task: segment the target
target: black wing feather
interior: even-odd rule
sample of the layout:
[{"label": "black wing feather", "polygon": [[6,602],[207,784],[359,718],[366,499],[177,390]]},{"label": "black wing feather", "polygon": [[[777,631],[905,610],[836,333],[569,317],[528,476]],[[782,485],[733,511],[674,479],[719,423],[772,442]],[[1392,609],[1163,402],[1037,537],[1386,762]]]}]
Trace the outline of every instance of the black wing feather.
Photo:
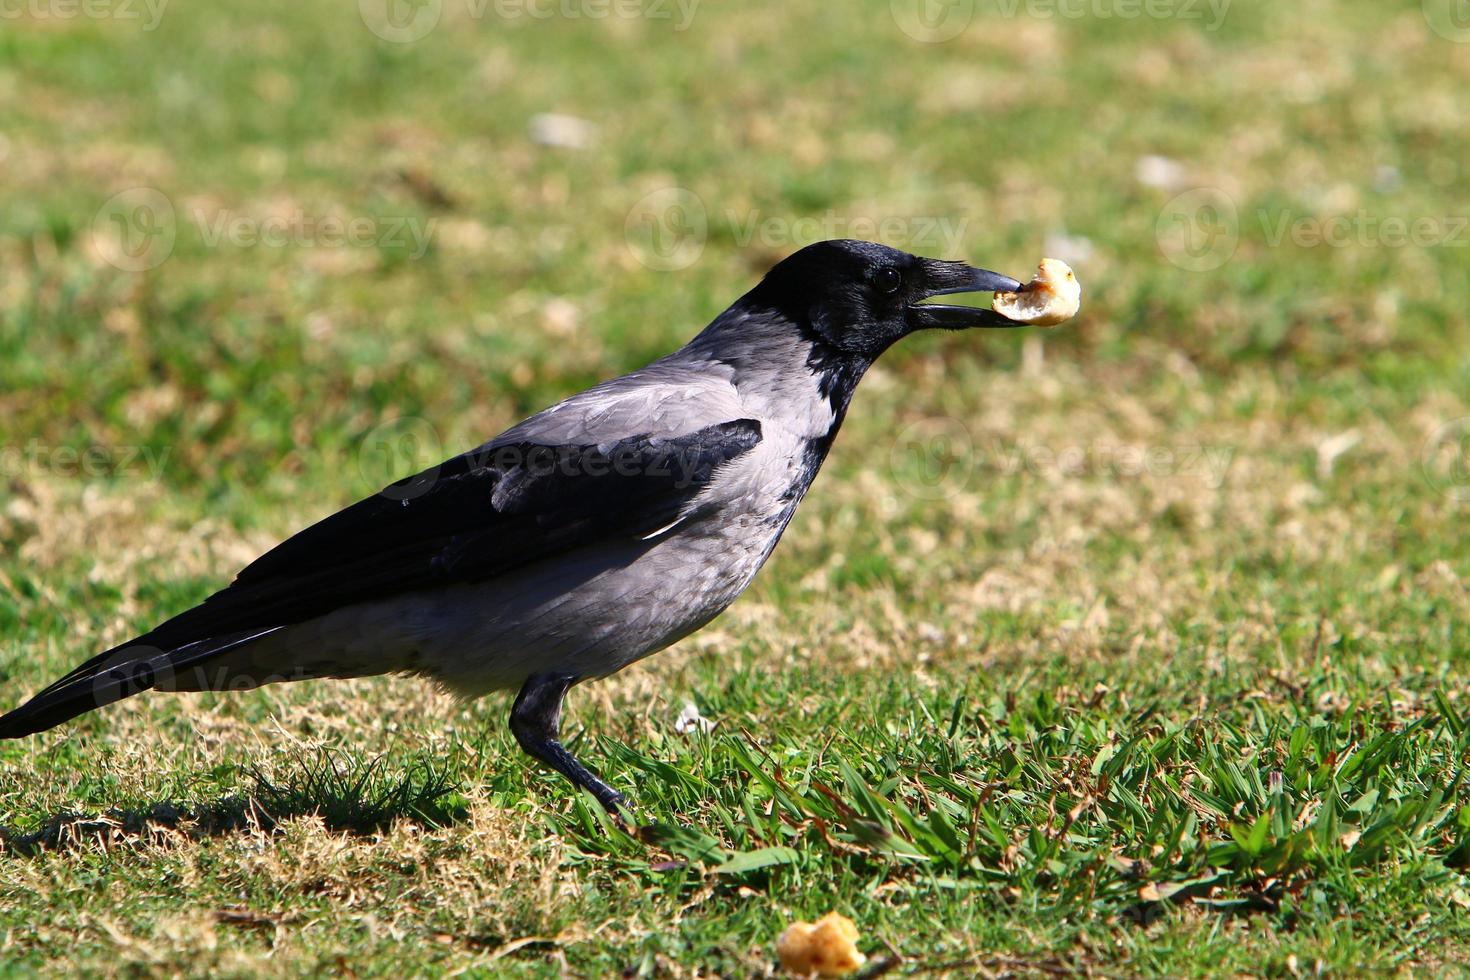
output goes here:
[{"label": "black wing feather", "polygon": [[301,531],[247,566],[231,585],[138,638],[82,664],[0,722],[0,737],[9,722],[19,730],[26,710],[58,698],[60,692],[102,670],[117,670],[131,648],[139,649],[139,663],[215,638],[226,639],[306,621],[348,605],[456,583],[483,581],[516,568],[582,547],[647,536],[679,518],[709,485],[716,468],[757,446],[762,435],[758,421],[742,418],[669,439],[642,435],[603,445],[548,446],[527,442],[488,445],[401,481]]},{"label": "black wing feather", "polygon": [[527,442],[490,445],[400,481],[298,533],[244,568],[230,587],[207,601],[277,582],[349,573],[342,589],[352,593],[358,562],[370,563],[363,587],[371,591],[374,572],[382,571],[399,592],[457,581],[476,581],[586,544],[645,535],[675,519],[709,484],[715,469],[760,443],[760,422],[745,419],[717,424],[681,437],[633,436],[608,445],[553,446]]}]

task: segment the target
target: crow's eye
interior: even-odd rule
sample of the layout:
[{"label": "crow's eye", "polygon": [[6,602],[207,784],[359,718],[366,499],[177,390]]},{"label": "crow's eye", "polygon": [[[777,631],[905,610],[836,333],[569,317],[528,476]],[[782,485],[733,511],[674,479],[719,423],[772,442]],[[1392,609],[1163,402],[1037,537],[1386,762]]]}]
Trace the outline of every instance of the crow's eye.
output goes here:
[{"label": "crow's eye", "polygon": [[883,292],[890,294],[897,292],[902,282],[902,277],[896,269],[889,267],[881,268],[876,274],[875,279],[876,286]]}]

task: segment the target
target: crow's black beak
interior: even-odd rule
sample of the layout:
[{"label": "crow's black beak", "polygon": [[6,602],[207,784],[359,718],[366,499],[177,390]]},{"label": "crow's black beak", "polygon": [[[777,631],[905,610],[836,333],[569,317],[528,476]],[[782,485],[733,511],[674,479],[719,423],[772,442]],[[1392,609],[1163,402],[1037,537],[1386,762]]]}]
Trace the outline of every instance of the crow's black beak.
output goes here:
[{"label": "crow's black beak", "polygon": [[[928,289],[923,298],[964,293],[1017,291],[1024,288],[1021,282],[991,271],[977,268],[958,262],[927,260],[924,264]],[[908,307],[908,320],[911,329],[941,328],[954,329],[977,327],[1016,327],[1022,325],[987,308],[929,303],[914,303]]]}]

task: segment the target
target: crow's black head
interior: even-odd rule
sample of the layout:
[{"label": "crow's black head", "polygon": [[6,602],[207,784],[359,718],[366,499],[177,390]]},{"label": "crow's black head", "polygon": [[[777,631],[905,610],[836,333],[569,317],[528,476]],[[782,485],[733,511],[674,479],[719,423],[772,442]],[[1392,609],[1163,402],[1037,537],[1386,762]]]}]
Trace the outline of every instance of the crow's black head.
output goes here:
[{"label": "crow's black head", "polygon": [[961,263],[922,258],[878,244],[853,240],[830,240],[807,246],[777,264],[741,302],[748,308],[771,310],[793,322],[802,332],[842,356],[869,363],[907,332],[933,327],[1017,326],[989,309],[920,303],[931,296],[953,293],[1020,289],[1019,281]]}]

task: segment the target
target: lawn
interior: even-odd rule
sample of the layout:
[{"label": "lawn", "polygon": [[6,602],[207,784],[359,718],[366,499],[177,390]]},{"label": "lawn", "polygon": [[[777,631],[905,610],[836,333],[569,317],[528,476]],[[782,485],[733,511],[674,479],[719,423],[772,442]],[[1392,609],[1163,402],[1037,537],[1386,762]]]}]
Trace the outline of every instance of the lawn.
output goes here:
[{"label": "lawn", "polygon": [[[641,828],[623,830],[514,748],[501,698],[463,706],[418,679],[312,682],[245,693],[133,698],[49,734],[0,745],[0,974],[767,976],[784,925],[836,909],[857,922],[876,975],[1284,975],[1470,972],[1470,598],[1464,528],[1470,501],[1470,132],[1464,124],[1470,38],[1450,3],[1087,0],[726,4],[665,0],[455,0],[204,4],[38,0],[0,11],[0,706],[8,708],[90,655],[201,599],[281,537],[564,396],[681,344],[784,254],[817,237],[862,237],[1025,276],[1043,254],[1070,260],[1086,288],[1082,317],[1058,331],[921,336],[892,351],[866,379],[831,458],[770,564],[747,595],[703,633],[570,699],[573,747],[636,801]],[[689,704],[713,727],[678,723]]]}]

